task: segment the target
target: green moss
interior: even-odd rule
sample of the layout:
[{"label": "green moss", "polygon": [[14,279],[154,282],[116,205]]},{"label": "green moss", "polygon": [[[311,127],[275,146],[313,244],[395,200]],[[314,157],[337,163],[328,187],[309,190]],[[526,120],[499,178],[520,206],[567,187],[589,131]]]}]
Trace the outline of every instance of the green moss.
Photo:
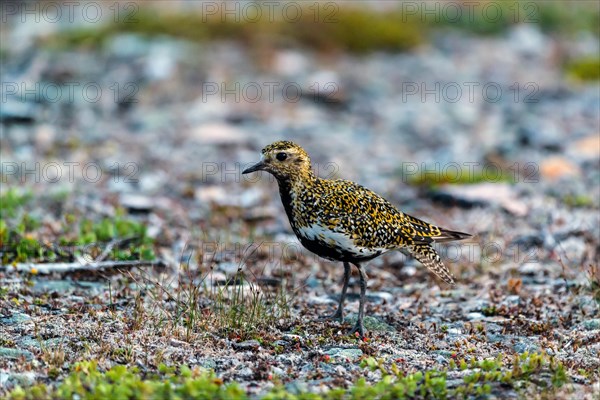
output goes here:
[{"label": "green moss", "polygon": [[9,188],[8,190],[4,190],[0,191],[0,219],[12,218],[17,216],[17,211],[21,208],[31,200],[32,196],[31,192],[21,192],[14,188]]},{"label": "green moss", "polygon": [[211,373],[197,370],[191,370],[184,365],[176,371],[171,368],[160,367],[158,375],[142,376],[137,368],[128,368],[122,365],[118,365],[103,373],[98,371],[96,362],[91,361],[76,364],[72,373],[54,390],[42,385],[35,386],[26,390],[22,388],[16,388],[10,393],[8,398],[12,400],[31,399],[47,399],[51,398],[66,399],[78,398],[83,399],[102,399],[106,398],[125,399],[163,399],[168,398],[242,400],[247,398],[246,393],[235,384],[224,384]]},{"label": "green moss", "polygon": [[426,13],[427,9],[425,5],[422,6],[423,10],[419,10],[423,13],[425,20],[435,27],[443,27],[457,29],[477,34],[483,34],[485,35],[503,33],[507,28],[516,22],[516,18],[515,11],[510,9],[514,4],[507,2],[495,2],[491,5],[479,2],[473,3],[468,7],[461,7],[459,10],[454,3],[450,8],[442,3],[432,3],[437,7],[438,13],[434,14],[430,13]]},{"label": "green moss", "polygon": [[[444,27],[453,28],[477,34],[491,35],[506,32],[507,28],[520,24],[528,24],[538,27],[543,31],[552,34],[573,34],[583,31],[598,33],[598,20],[600,16],[597,5],[592,2],[546,1],[537,1],[519,2],[511,0],[492,2],[479,2],[467,3],[459,10],[455,3],[447,5],[440,3],[430,6],[430,9],[437,7],[438,12],[424,14],[424,18],[436,27]],[[423,8],[423,12],[427,9]]]},{"label": "green moss", "polygon": [[146,237],[146,229],[145,225],[135,221],[127,219],[118,215],[111,218],[104,218],[97,222],[92,221],[84,218],[80,223],[80,234],[82,238],[94,239],[88,242],[84,241],[82,243],[91,243],[97,241],[108,241],[117,238],[139,237],[144,238]]},{"label": "green moss", "polygon": [[483,315],[488,316],[494,316],[498,314],[498,310],[496,306],[495,305],[491,305],[491,306],[484,307],[482,310]]},{"label": "green moss", "polygon": [[571,207],[579,208],[590,207],[594,205],[594,201],[592,197],[585,195],[568,195],[563,198],[563,203]]},{"label": "green moss", "polygon": [[106,40],[118,33],[134,33],[145,37],[168,36],[200,43],[216,40],[235,40],[255,48],[293,44],[320,50],[338,49],[358,53],[382,50],[399,51],[409,50],[423,41],[424,32],[421,24],[417,23],[415,18],[406,18],[399,12],[383,13],[371,10],[344,6],[336,9],[334,13],[318,15],[307,4],[298,17],[286,20],[282,18],[273,18],[266,12],[256,21],[245,18],[221,18],[221,16],[204,16],[200,13],[164,13],[147,7],[140,10],[136,15],[137,23],[128,23],[123,21],[89,29],[75,29],[66,31],[49,38],[46,42],[48,46],[58,48],[93,48],[102,46]]},{"label": "green moss", "polygon": [[600,80],[600,58],[595,58],[586,58],[575,61],[567,65],[566,70],[567,75],[577,80],[582,81],[596,81]]},{"label": "green moss", "polygon": [[[0,245],[3,249],[1,262],[4,264],[24,262],[71,262],[74,257],[85,255],[91,261],[101,254],[108,242],[119,241],[104,259],[109,260],[151,260],[155,258],[152,240],[146,235],[146,226],[123,215],[122,211],[117,212],[115,217],[94,221],[71,214],[66,214],[64,221],[60,229],[62,234],[56,238],[56,243],[45,243],[48,239],[43,242],[37,233],[41,225],[41,221],[28,212],[28,205],[33,197],[30,193],[19,194],[14,188],[2,193],[2,218],[0,218]],[[73,231],[72,225],[79,226],[79,231]]]},{"label": "green moss", "polygon": [[545,32],[551,34],[561,33],[565,34],[576,34],[583,31],[598,34],[600,30],[598,23],[600,16],[600,9],[597,3],[593,2],[550,1],[537,1],[533,3],[533,7],[529,6],[529,12],[527,13],[541,28]]},{"label": "green moss", "polygon": [[[381,371],[381,379],[372,385],[361,377],[350,388],[335,388],[323,394],[302,393],[298,394],[289,393],[280,383],[260,398],[264,400],[286,399],[291,400],[315,400],[389,398],[399,399],[420,398],[460,398],[485,396],[494,393],[495,389],[505,385],[519,392],[531,385],[544,388],[544,392],[552,392],[552,388],[559,388],[569,381],[564,366],[553,358],[543,354],[523,354],[513,358],[511,362],[505,364],[501,355],[494,359],[471,360],[468,367],[473,371],[465,376],[461,385],[451,387],[447,378],[448,372],[456,368],[454,363],[449,369],[439,370],[435,369],[406,373],[394,363],[388,368],[383,360],[370,357],[363,360],[361,366],[372,371]],[[120,364],[105,372],[98,371],[96,362],[77,363],[70,375],[54,389],[41,385],[24,389],[19,387],[10,392],[8,398],[13,400],[28,399],[71,399],[75,397],[83,399],[116,398],[142,399],[181,398],[192,399],[248,399],[246,393],[235,383],[225,384],[211,372],[182,366],[178,368],[161,364],[156,373],[143,374],[135,367],[129,368]],[[549,379],[549,387],[544,387],[544,379]],[[461,365],[468,364],[462,359]]]},{"label": "green moss", "polygon": [[322,49],[333,49],[337,48],[354,53],[365,53],[373,51],[389,51],[393,52],[409,50],[424,41],[422,27],[415,18],[410,18],[397,11],[383,13],[370,10],[342,7],[336,15],[336,22],[328,23],[321,21],[315,21],[310,18],[304,18],[297,24],[282,24],[283,31],[287,37],[296,39],[300,44],[313,48]]},{"label": "green moss", "polygon": [[544,1],[518,2],[507,0],[498,2],[452,3],[419,3],[400,5],[396,8],[383,11],[341,3],[325,3],[316,8],[312,2],[304,4],[298,14],[285,18],[280,10],[271,13],[265,8],[258,18],[254,15],[236,16],[219,12],[203,15],[200,11],[183,13],[169,12],[146,5],[135,12],[135,22],[124,18],[91,28],[71,29],[47,38],[45,44],[55,48],[93,48],[102,47],[108,39],[119,33],[134,33],[145,37],[168,36],[197,43],[203,43],[218,40],[230,40],[237,41],[250,48],[259,49],[294,45],[319,50],[340,50],[355,53],[365,53],[375,51],[407,51],[424,42],[432,29],[447,28],[465,31],[476,34],[501,34],[510,27],[520,23],[535,25],[550,33],[575,33],[581,31],[598,32],[598,9],[590,2],[575,3],[559,1]]},{"label": "green moss", "polygon": [[449,165],[444,167],[428,169],[426,166],[423,170],[411,171],[400,171],[399,173],[403,181],[410,185],[427,187],[428,188],[434,188],[446,184],[457,184],[457,185],[482,183],[486,182],[491,183],[511,183],[515,182],[515,176],[501,170],[496,167],[492,168],[485,168],[478,170],[467,168],[462,168],[458,165]]}]

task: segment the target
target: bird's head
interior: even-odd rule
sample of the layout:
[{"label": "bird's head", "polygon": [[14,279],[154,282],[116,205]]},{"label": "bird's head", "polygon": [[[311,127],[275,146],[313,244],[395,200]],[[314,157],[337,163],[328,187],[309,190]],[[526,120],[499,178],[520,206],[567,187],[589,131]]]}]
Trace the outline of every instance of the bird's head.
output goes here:
[{"label": "bird's head", "polygon": [[291,179],[306,176],[312,176],[311,164],[310,159],[305,150],[293,142],[287,141],[277,141],[263,148],[261,152],[261,160],[254,165],[244,170],[241,174],[246,174],[256,171],[263,170],[270,173],[279,180]]}]

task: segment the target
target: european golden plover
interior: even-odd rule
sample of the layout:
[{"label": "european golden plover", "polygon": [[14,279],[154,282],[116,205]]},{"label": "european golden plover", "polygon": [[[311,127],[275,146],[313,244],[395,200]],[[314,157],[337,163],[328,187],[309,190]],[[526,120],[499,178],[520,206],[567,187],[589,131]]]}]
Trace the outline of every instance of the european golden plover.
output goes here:
[{"label": "european golden plover", "polygon": [[304,247],[323,258],[343,262],[344,268],[343,286],[337,310],[334,314],[321,319],[337,319],[343,322],[343,307],[350,276],[350,264],[355,265],[360,273],[360,296],[358,318],[352,331],[364,336],[363,322],[367,276],[361,264],[391,250],[405,249],[426,267],[447,283],[455,283],[452,276],[431,244],[464,239],[472,235],[441,228],[403,213],[382,197],[358,184],[345,180],[331,180],[319,178],[313,173],[309,156],[301,147],[289,141],[278,141],[262,149],[261,161],[244,170],[243,174],[263,170],[273,175],[278,183],[282,202],[294,232]]}]

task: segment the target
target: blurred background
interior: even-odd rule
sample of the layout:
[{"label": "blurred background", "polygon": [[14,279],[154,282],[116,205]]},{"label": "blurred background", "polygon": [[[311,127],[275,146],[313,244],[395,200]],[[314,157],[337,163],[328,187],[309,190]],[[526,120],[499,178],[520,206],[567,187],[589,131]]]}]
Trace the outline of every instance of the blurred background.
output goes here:
[{"label": "blurred background", "polygon": [[[430,217],[437,223],[493,237],[500,227],[503,234],[534,235],[533,244],[555,246],[555,240],[543,235],[556,221],[598,235],[599,175],[599,80],[598,2],[513,2],[509,1],[449,2],[213,2],[209,1],[87,2],[6,2],[2,3],[1,77],[2,241],[20,238],[68,242],[106,240],[117,234],[111,221],[99,228],[95,221],[130,213],[143,220],[144,235],[150,234],[153,254],[160,243],[175,261],[173,243],[201,235],[230,223],[238,239],[246,234],[244,222],[260,220],[266,236],[289,232],[272,178],[240,175],[241,169],[258,159],[260,149],[275,140],[290,139],[307,148],[319,176],[352,179],[381,193],[407,211]],[[40,255],[22,255],[13,247],[3,253],[3,262],[34,260]],[[574,243],[574,252],[583,257],[586,241]]]},{"label": "blurred background", "polygon": [[[405,212],[447,228],[475,234],[473,240],[438,248],[459,284],[447,289],[415,261],[395,252],[369,262],[368,310],[373,316],[366,329],[385,332],[371,349],[366,341],[352,354],[387,354],[409,371],[445,365],[449,359],[496,357],[546,349],[566,363],[569,375],[588,395],[590,382],[597,381],[600,289],[600,54],[598,1],[153,1],[2,1],[0,32],[1,99],[0,104],[0,259],[0,385],[54,380],[67,373],[71,362],[96,358],[104,370],[116,363],[157,368],[160,363],[214,368],[224,380],[238,379],[254,391],[272,386],[271,373],[285,380],[315,381],[314,343],[330,344],[345,337],[308,321],[335,305],[340,288],[340,265],[319,259],[302,249],[289,227],[274,179],[266,174],[241,175],[242,170],[259,159],[261,148],[276,140],[292,140],[307,149],[319,177],[351,179],[381,194]],[[80,268],[91,261],[126,262],[140,260],[159,262],[168,268],[125,269],[111,276],[107,271],[43,275],[59,263]],[[251,293],[278,293],[273,297],[255,297],[261,313],[227,297],[229,286],[238,286],[240,273],[261,289]],[[253,356],[230,355],[233,344],[257,337],[275,344],[266,367]],[[349,385],[363,369],[345,361],[342,369],[321,363],[325,375]],[[303,348],[301,355],[278,355],[288,340]],[[475,347],[456,344],[473,342],[474,323],[482,338]],[[351,279],[350,292],[358,291],[357,279]],[[216,355],[206,354],[212,343]]]}]

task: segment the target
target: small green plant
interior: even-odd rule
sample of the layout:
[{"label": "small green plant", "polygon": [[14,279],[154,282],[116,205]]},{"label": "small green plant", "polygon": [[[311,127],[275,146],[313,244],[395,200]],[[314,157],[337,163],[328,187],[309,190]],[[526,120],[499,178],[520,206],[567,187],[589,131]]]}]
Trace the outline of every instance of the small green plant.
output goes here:
[{"label": "small green plant", "polygon": [[161,281],[141,270],[128,274],[138,287],[144,287],[148,289],[145,297],[137,296],[132,314],[133,318],[130,325],[134,330],[143,326],[142,320],[150,318],[154,321],[156,327],[173,332],[174,338],[189,342],[197,339],[204,332],[210,331],[238,340],[256,339],[263,342],[262,333],[290,316],[290,305],[293,299],[293,293],[285,283],[274,287],[259,284],[257,279],[253,279],[252,270],[245,270],[242,259],[236,272],[225,277],[216,279],[212,271],[216,265],[213,259],[209,260],[206,254],[198,254],[197,258],[199,262],[198,268],[192,268],[189,264],[183,263],[175,280]]},{"label": "small green plant", "polygon": [[13,188],[8,188],[8,190],[4,190],[0,191],[0,220],[3,220],[7,218],[12,218],[17,216],[19,210],[27,203],[33,198],[31,192],[24,192],[20,193],[17,189]]},{"label": "small green plant", "polygon": [[574,61],[570,63],[566,66],[566,74],[579,81],[596,81],[600,80],[600,58],[594,57],[590,58],[586,58]]},{"label": "small green plant", "polygon": [[231,277],[222,285],[213,285],[208,298],[213,300],[212,314],[216,327],[230,333],[234,333],[241,337],[248,337],[253,332],[272,325],[278,320],[289,316],[289,306],[290,298],[283,288],[274,293],[267,293],[249,279],[239,270],[235,275]]},{"label": "small green plant", "polygon": [[[25,262],[71,262],[75,259],[84,259],[88,261],[95,261],[99,256],[103,260],[151,260],[155,258],[152,240],[146,235],[146,228],[144,224],[125,217],[122,211],[118,211],[113,218],[104,218],[98,221],[79,217],[74,214],[66,214],[61,229],[62,234],[56,237],[53,243],[42,239],[37,232],[42,222],[26,211],[27,204],[32,199],[29,194],[20,195],[13,189],[9,189],[2,197],[2,214],[4,218],[0,219],[0,245],[3,249],[2,264]],[[79,230],[73,230],[71,226],[78,226]]]},{"label": "small green plant", "polygon": [[[504,363],[501,355],[493,359],[461,361],[461,369],[470,369],[470,373],[463,378],[462,384],[449,383],[448,374],[457,368],[453,363],[448,369],[406,372],[394,364],[387,366],[384,360],[367,357],[361,363],[361,367],[381,373],[381,379],[372,384],[361,378],[348,388],[335,388],[322,394],[306,393],[294,394],[289,392],[279,383],[271,391],[259,398],[263,400],[291,400],[390,399],[433,398],[437,399],[482,397],[492,394],[497,387],[507,386],[519,391],[525,390],[529,385],[545,387],[543,379],[549,379],[550,388],[561,388],[568,380],[564,366],[548,355],[525,353],[514,357],[509,363]],[[12,400],[31,399],[71,399],[76,397],[84,400],[104,398],[151,399],[173,398],[246,400],[249,396],[235,383],[225,384],[211,372],[182,366],[178,368],[161,364],[156,373],[141,374],[137,368],[118,365],[105,372],[98,371],[96,361],[77,363],[69,376],[55,388],[38,385],[26,389],[19,387],[13,389],[7,397]]]},{"label": "small green plant", "polygon": [[161,365],[157,374],[148,376],[144,378],[135,367],[129,369],[122,365],[118,365],[105,372],[98,371],[96,361],[77,363],[71,374],[54,390],[42,385],[35,386],[26,390],[17,386],[8,396],[10,400],[55,398],[60,399],[71,399],[76,398],[87,400],[110,398],[119,399],[163,399],[168,398],[242,400],[248,399],[245,393],[237,384],[225,384],[212,373],[183,366],[177,369]]},{"label": "small green plant", "polygon": [[496,306],[495,305],[492,305],[485,307],[481,310],[483,314],[484,315],[489,317],[490,316],[494,316],[498,314],[498,310]]},{"label": "small green plant", "polygon": [[[580,208],[590,207],[594,205],[594,201],[592,197],[585,195],[566,195],[563,199],[563,203],[571,207]],[[599,67],[600,69],[600,64]]]}]

